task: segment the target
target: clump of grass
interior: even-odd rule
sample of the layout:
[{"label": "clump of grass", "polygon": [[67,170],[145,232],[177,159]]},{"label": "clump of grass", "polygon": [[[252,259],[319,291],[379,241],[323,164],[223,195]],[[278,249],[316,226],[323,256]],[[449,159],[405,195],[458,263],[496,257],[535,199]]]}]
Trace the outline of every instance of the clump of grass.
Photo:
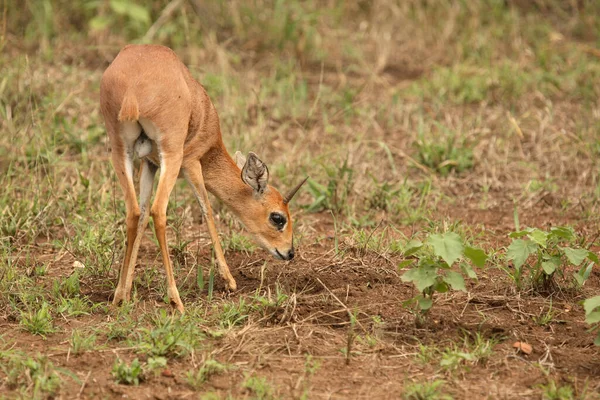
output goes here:
[{"label": "clump of grass", "polygon": [[[542,384],[538,387],[542,390],[542,396],[543,400],[571,400],[576,399],[574,391],[571,385],[562,385],[558,383],[553,379],[550,379],[547,384]],[[577,398],[586,398],[583,395]]]},{"label": "clump of grass", "polygon": [[222,305],[222,309],[218,315],[218,323],[222,329],[231,329],[236,326],[241,325],[248,319],[249,315],[249,306],[245,302],[244,298],[240,298],[238,304],[231,302],[227,302]]},{"label": "clump of grass", "polygon": [[202,334],[194,322],[185,316],[181,317],[169,316],[166,310],[161,310],[153,317],[151,327],[142,327],[138,328],[134,336],[130,341],[131,345],[137,348],[138,353],[153,357],[161,356],[164,357],[182,357],[188,354],[202,342],[203,338]]},{"label": "clump of grass", "polygon": [[61,381],[58,371],[52,363],[47,358],[42,356],[32,357],[15,350],[4,350],[0,352],[0,368],[6,376],[6,382],[9,389],[22,388],[22,393],[25,397],[36,398],[52,398],[58,391],[60,387]]},{"label": "clump of grass", "polygon": [[337,214],[338,213],[348,214],[348,209],[349,205],[348,200],[354,184],[354,170],[349,164],[347,157],[340,165],[322,164],[327,176],[327,183],[324,184],[312,179],[307,180],[308,185],[307,189],[313,198],[312,203],[306,208],[311,212],[330,210]]},{"label": "clump of grass", "polygon": [[21,311],[21,317],[20,324],[23,329],[35,335],[39,335],[43,337],[48,334],[54,333],[56,329],[53,324],[53,319],[51,313],[49,304],[45,300],[37,310],[33,310]]},{"label": "clump of grass", "polygon": [[201,388],[206,381],[213,375],[221,373],[227,370],[228,366],[217,361],[213,359],[207,359],[204,363],[200,368],[196,370],[192,370],[188,371],[186,375],[187,383],[193,388],[197,390]]},{"label": "clump of grass", "polygon": [[420,162],[442,176],[447,176],[452,172],[461,173],[473,168],[474,164],[474,159],[472,146],[467,140],[465,136],[438,123],[434,123],[429,132],[426,132],[423,123],[421,122],[417,139],[414,145],[417,151],[417,158]]},{"label": "clump of grass", "polygon": [[274,389],[273,388],[266,378],[254,376],[247,376],[242,385],[242,387],[249,391],[255,399],[260,400],[266,400],[275,399]]},{"label": "clump of grass", "polygon": [[442,380],[435,380],[430,382],[414,382],[406,385],[403,391],[403,398],[406,400],[448,400],[453,397],[443,394],[441,390],[445,382]]},{"label": "clump of grass", "polygon": [[129,365],[125,362],[118,358],[114,362],[111,373],[116,382],[120,384],[133,385],[139,385],[140,382],[144,380],[144,375],[142,366],[137,357]]},{"label": "clump of grass", "polygon": [[70,341],[71,349],[71,354],[77,355],[82,353],[93,349],[95,345],[97,337],[96,335],[90,332],[87,332],[77,329],[73,330]]}]

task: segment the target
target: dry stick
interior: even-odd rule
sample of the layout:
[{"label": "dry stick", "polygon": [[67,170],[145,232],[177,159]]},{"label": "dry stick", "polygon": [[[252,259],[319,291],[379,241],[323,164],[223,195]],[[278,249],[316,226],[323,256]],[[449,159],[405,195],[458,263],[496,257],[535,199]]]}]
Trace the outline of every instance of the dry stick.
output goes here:
[{"label": "dry stick", "polygon": [[91,374],[92,370],[90,370],[87,375],[82,384],[78,393],[77,398],[80,398],[84,389]]},{"label": "dry stick", "polygon": [[[347,313],[349,317],[349,321],[350,325],[348,333],[347,341],[346,356],[346,365],[349,365],[350,361],[351,352],[351,348],[354,336],[354,325],[352,322],[354,317],[351,312],[348,308],[317,276],[317,280],[330,294],[340,305],[342,305]],[[365,328],[362,325],[358,319],[355,319],[357,324],[358,323],[361,327],[365,332]]]}]

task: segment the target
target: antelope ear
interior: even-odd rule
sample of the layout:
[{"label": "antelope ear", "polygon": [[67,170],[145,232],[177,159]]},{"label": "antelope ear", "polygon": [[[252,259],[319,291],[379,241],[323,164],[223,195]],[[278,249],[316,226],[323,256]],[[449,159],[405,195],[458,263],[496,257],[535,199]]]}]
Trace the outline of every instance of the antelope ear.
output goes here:
[{"label": "antelope ear", "polygon": [[234,160],[237,166],[241,169],[243,169],[244,165],[246,162],[246,158],[240,151],[236,151],[235,155],[234,156]]},{"label": "antelope ear", "polygon": [[245,163],[243,166],[241,176],[243,181],[251,187],[252,187],[256,195],[257,194],[262,195],[267,187],[269,175],[268,167],[259,159],[255,153],[249,152]]}]

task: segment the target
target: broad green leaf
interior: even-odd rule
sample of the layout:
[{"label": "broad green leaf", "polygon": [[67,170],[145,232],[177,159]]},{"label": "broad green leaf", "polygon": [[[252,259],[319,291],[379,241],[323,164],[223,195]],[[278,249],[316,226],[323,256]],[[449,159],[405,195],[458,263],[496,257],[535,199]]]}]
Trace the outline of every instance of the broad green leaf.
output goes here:
[{"label": "broad green leaf", "polygon": [[463,253],[464,247],[459,235],[453,232],[448,232],[441,235],[439,234],[434,234],[428,237],[427,242],[432,246],[436,256],[441,257],[450,267]]},{"label": "broad green leaf", "polygon": [[583,277],[578,273],[573,273],[572,275],[576,282],[578,287],[582,287],[584,285],[585,281]]},{"label": "broad green leaf", "polygon": [[534,229],[528,236],[531,240],[539,245],[544,248],[546,248],[547,244],[548,234],[538,229]]},{"label": "broad green leaf", "polygon": [[473,262],[474,265],[481,268],[485,266],[485,263],[488,257],[485,252],[481,249],[468,246],[464,248],[464,256]]},{"label": "broad green leaf", "polygon": [[597,254],[591,251],[588,251],[588,256],[587,254],[588,259],[596,264],[600,264],[600,262],[599,258]]},{"label": "broad green leaf", "polygon": [[422,249],[423,243],[420,241],[415,239],[411,239],[406,245],[404,249],[403,250],[403,254],[404,256],[408,256],[412,255],[417,252],[421,247]]},{"label": "broad green leaf", "polygon": [[429,310],[432,306],[433,304],[432,299],[421,296],[418,296],[417,299],[419,307],[421,310],[425,311]]},{"label": "broad green leaf", "polygon": [[466,289],[464,280],[461,274],[453,271],[448,271],[447,270],[445,278],[444,276],[444,281],[448,283],[454,290],[458,290],[466,292],[467,291]]},{"label": "broad green leaf", "polygon": [[440,293],[445,293],[449,291],[449,285],[442,279],[437,279],[434,287],[435,291],[439,292]]},{"label": "broad green leaf", "polygon": [[552,236],[564,239],[568,241],[572,241],[575,237],[573,230],[569,227],[562,227],[558,226],[560,227],[553,227],[549,230]]},{"label": "broad green leaf", "polygon": [[419,291],[421,292],[428,287],[432,286],[435,282],[437,274],[437,268],[429,265],[425,265],[415,268],[411,269],[405,273],[401,276],[401,280],[405,282],[413,282]]},{"label": "broad green leaf", "polygon": [[586,315],[586,323],[590,324],[594,324],[600,322],[600,311],[596,311]]},{"label": "broad green leaf", "polygon": [[415,260],[411,260],[413,259],[409,260],[405,260],[401,261],[398,265],[398,269],[401,270],[414,263]]},{"label": "broad green leaf", "polygon": [[510,245],[507,250],[506,257],[508,260],[512,260],[515,267],[518,271],[530,255],[536,252],[538,248],[537,244],[533,242],[520,239],[515,239]]},{"label": "broad green leaf", "polygon": [[514,239],[521,238],[528,235],[528,234],[532,232],[532,230],[531,228],[527,228],[529,229],[519,231],[511,232],[508,236]]},{"label": "broad green leaf", "polygon": [[594,343],[596,346],[600,346],[600,332],[599,332],[595,340],[594,339]]},{"label": "broad green leaf", "polygon": [[544,261],[546,262],[542,262],[542,267],[546,275],[551,275],[555,272],[556,268],[556,264],[551,261]]},{"label": "broad green leaf", "polygon": [[594,264],[595,263],[591,262],[586,266],[584,265],[578,272],[574,273],[573,272],[573,276],[576,281],[580,287],[584,285],[585,281],[588,279]]},{"label": "broad green leaf", "polygon": [[466,263],[460,263],[460,267],[465,275],[466,275],[471,279],[477,280],[477,275],[470,265]]},{"label": "broad green leaf", "polygon": [[588,250],[584,249],[573,249],[569,247],[565,247],[561,249],[564,251],[565,255],[571,264],[578,266],[581,264],[584,259],[588,257]]},{"label": "broad green leaf", "polygon": [[596,296],[585,300],[583,304],[586,315],[586,316],[593,312],[597,307],[600,307],[600,296]]}]

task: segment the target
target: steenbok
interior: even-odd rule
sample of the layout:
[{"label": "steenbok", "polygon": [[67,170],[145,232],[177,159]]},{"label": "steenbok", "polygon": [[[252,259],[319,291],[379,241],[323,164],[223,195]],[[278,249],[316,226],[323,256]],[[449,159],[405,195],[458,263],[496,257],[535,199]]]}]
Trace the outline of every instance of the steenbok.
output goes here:
[{"label": "steenbok", "polygon": [[[228,153],[222,140],[218,115],[204,88],[191,76],[190,72],[171,49],[154,45],[131,45],[124,47],[101,77],[100,103],[112,151],[112,163],[125,197],[127,236],[126,251],[113,301],[114,305],[129,300],[138,250],[150,213],[154,221],[155,230],[167,276],[167,291],[171,304],[182,313],[184,309],[176,286],[166,240],[166,214],[168,199],[178,177],[185,177],[193,190],[202,210],[215,251],[220,275],[226,282],[228,289],[236,290],[236,283],[226,263],[213,218],[207,190],[223,201],[243,223],[259,244],[280,260],[291,260],[294,256],[292,224],[288,204],[306,179],[284,196],[268,184],[269,174],[267,166],[251,151],[246,158],[237,151],[234,161]],[[141,159],[140,190],[140,204],[136,198],[133,177],[133,163],[134,153]],[[157,190],[153,204],[149,207],[155,173],[160,168]]]}]

